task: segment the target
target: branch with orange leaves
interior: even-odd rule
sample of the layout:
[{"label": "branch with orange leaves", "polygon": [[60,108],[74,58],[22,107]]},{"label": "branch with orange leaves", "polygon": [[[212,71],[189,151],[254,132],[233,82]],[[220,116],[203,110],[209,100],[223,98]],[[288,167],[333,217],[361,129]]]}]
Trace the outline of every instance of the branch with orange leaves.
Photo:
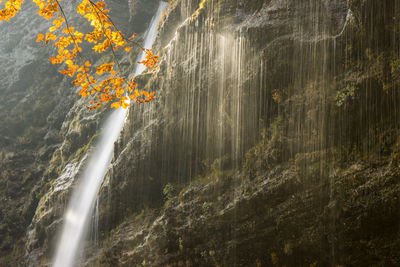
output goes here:
[{"label": "branch with orange leaves", "polygon": [[[59,72],[74,78],[73,84],[80,88],[79,96],[92,98],[89,109],[95,109],[99,107],[104,103],[112,102],[111,107],[117,108],[121,107],[126,108],[130,105],[126,102],[129,98],[135,102],[140,103],[148,102],[154,99],[154,92],[150,93],[146,91],[139,91],[135,78],[129,80],[123,76],[116,53],[117,50],[122,49],[126,52],[130,51],[132,47],[127,44],[129,43],[141,47],[138,43],[131,40],[134,36],[127,38],[118,29],[109,16],[109,12],[104,1],[82,0],[76,8],[78,14],[85,18],[91,26],[92,30],[85,34],[70,26],[65,12],[60,4],[61,0],[32,0],[38,7],[38,15],[48,20],[52,20],[52,24],[47,33],[38,35],[37,42],[44,41],[47,46],[50,42],[58,49],[57,55],[49,59],[54,64],[65,64],[67,68]],[[85,59],[80,44],[84,42],[91,44],[93,50],[98,53],[102,53],[109,50],[113,56],[113,62],[107,62],[96,67],[89,60]],[[4,20],[8,21],[18,13],[23,3],[23,0],[9,0],[5,2],[5,8],[0,10],[0,21]],[[159,57],[154,55],[151,50],[140,47],[145,53],[145,59],[139,63],[143,64],[147,67],[154,68],[158,61]],[[56,17],[56,14],[61,14],[61,16]],[[117,69],[113,69],[116,63]],[[4,1],[0,0],[0,4]]]}]

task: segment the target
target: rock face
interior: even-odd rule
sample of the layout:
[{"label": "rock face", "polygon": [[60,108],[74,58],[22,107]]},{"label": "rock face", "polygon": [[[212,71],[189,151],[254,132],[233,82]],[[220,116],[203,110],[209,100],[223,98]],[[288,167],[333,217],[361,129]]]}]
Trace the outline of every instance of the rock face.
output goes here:
[{"label": "rock face", "polygon": [[[2,22],[0,32],[2,37],[0,43],[1,64],[0,105],[0,181],[1,185],[0,194],[0,266],[16,266],[16,260],[20,264],[25,253],[23,240],[26,230],[32,219],[44,184],[48,182],[42,178],[46,172],[47,165],[62,139],[63,135],[60,130],[65,115],[71,107],[75,99],[73,91],[67,83],[63,81],[62,75],[57,73],[57,69],[46,62],[49,55],[44,48],[36,45],[35,41],[37,32],[44,31],[45,25],[40,23],[40,19],[33,15],[34,9],[32,3],[26,3],[24,12],[16,19],[15,24]],[[25,24],[26,28],[20,27]]]},{"label": "rock face", "polygon": [[[171,0],[160,24],[154,52],[162,57],[159,67],[138,77],[141,87],[156,91],[158,99],[146,105],[133,105],[119,141],[115,145],[113,162],[99,194],[97,240],[87,239],[83,265],[94,266],[394,266],[400,265],[400,147],[399,132],[400,98],[399,22],[400,4],[393,0],[376,1],[370,0],[301,1],[287,0]],[[1,53],[7,60],[2,69],[0,92],[8,97],[0,98],[0,146],[0,195],[2,199],[0,206],[0,265],[10,266],[21,265],[42,266],[50,263],[55,240],[67,200],[101,127],[100,118],[105,112],[90,113],[52,66],[47,65],[45,49],[33,48],[35,34],[15,46],[22,34],[12,25],[0,30],[10,38],[0,40]],[[145,28],[157,6],[158,1],[112,1],[113,15],[127,32]],[[27,52],[23,58],[14,57],[19,50]],[[29,16],[28,12],[21,19],[22,25]]]},{"label": "rock face", "polygon": [[159,101],[147,106],[134,106],[115,153],[115,159],[100,200],[100,231],[104,236],[87,263],[103,266],[271,266],[275,265],[298,266],[354,266],[367,265],[390,266],[400,264],[398,228],[399,213],[398,116],[398,46],[397,42],[399,5],[391,1],[200,1],[172,1],[160,27],[158,50],[163,55],[160,69],[142,76],[141,83],[149,88],[158,88]]},{"label": "rock face", "polygon": [[[163,59],[158,69],[141,77],[141,84],[149,88],[157,88],[159,100],[147,106],[134,106],[120,141],[116,147],[114,164],[107,177],[100,201],[100,231],[104,237],[93,251],[87,263],[102,266],[274,266],[356,266],[369,265],[388,266],[400,264],[399,235],[398,131],[399,97],[397,92],[398,24],[399,5],[391,1],[205,1],[172,1],[159,30],[158,49]],[[373,16],[375,10],[385,16]]]}]

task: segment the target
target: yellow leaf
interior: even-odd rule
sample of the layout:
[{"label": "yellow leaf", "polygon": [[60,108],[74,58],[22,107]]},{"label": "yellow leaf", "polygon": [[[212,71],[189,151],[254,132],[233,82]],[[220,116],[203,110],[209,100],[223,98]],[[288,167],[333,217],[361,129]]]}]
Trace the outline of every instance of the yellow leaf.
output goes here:
[{"label": "yellow leaf", "polygon": [[115,103],[117,102],[111,104],[111,109],[113,107],[117,109],[119,109],[120,106],[119,103]]},{"label": "yellow leaf", "polygon": [[122,102],[122,106],[125,110],[129,105],[130,104],[123,102]]}]

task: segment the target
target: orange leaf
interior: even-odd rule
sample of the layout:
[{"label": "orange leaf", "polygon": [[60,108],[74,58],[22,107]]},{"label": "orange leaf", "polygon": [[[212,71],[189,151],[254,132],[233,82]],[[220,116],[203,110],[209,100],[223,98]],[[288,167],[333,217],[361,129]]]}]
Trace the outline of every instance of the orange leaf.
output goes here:
[{"label": "orange leaf", "polygon": [[38,38],[37,38],[36,42],[39,42],[44,39],[44,35],[42,34],[38,34]]},{"label": "orange leaf", "polygon": [[135,33],[130,37],[127,39],[132,40],[136,35],[136,33]]}]

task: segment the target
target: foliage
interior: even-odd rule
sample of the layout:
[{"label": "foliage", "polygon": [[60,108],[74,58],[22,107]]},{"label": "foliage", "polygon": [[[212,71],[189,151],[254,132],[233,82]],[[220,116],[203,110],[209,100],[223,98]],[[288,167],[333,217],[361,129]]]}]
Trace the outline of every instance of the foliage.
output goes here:
[{"label": "foliage", "polygon": [[276,266],[276,264],[277,266],[279,262],[277,254],[274,252],[272,252],[271,255],[271,260],[272,264]]},{"label": "foliage", "polygon": [[349,84],[341,91],[336,95],[336,103],[339,107],[343,105],[346,101],[350,99],[354,99],[356,90],[357,90],[354,84]]},{"label": "foliage", "polygon": [[[89,109],[96,109],[103,103],[112,102],[111,106],[117,109],[120,107],[127,108],[131,100],[138,103],[150,102],[154,97],[154,92],[139,91],[134,77],[130,79],[122,74],[116,51],[130,52],[132,45],[139,46],[133,39],[135,34],[128,38],[119,30],[108,15],[110,11],[103,0],[82,0],[76,8],[77,13],[86,19],[92,29],[85,34],[70,26],[66,15],[60,4],[61,0],[32,0],[38,8],[37,14],[47,20],[51,21],[52,25],[45,34],[38,34],[37,42],[43,42],[48,46],[51,42],[57,49],[57,55],[49,59],[52,64],[64,64],[67,68],[59,72],[74,78],[73,84],[80,88],[79,96],[91,98]],[[90,60],[85,58],[82,52],[82,47],[84,42],[88,43],[96,53],[111,52],[114,60],[95,67]],[[4,8],[0,10],[0,20],[9,21],[19,12],[24,0],[9,0],[4,2]],[[149,49],[141,48],[145,53],[145,59],[139,63],[153,69],[159,58]]]},{"label": "foliage", "polygon": [[176,190],[175,191],[175,187],[170,183],[168,183],[164,186],[163,190],[163,194],[167,199],[171,199],[174,195]]},{"label": "foliage", "polygon": [[282,102],[282,95],[280,91],[278,90],[274,90],[273,94],[272,92],[272,97],[275,102],[278,103]]}]

